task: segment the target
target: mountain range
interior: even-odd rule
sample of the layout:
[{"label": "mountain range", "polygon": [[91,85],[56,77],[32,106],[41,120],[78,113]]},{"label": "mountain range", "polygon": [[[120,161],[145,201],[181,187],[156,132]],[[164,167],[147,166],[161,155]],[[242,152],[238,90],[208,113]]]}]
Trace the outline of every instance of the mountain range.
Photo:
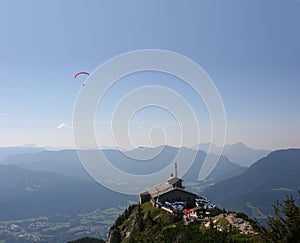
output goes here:
[{"label": "mountain range", "polygon": [[[222,155],[227,157],[230,160],[234,162],[239,164],[244,167],[248,167],[259,159],[267,155],[271,151],[258,149],[253,149],[248,147],[242,143],[237,143],[235,144],[225,145],[223,149]],[[32,144],[28,145],[11,147],[0,147],[0,165],[8,156],[12,155],[24,153],[34,153],[42,151],[54,151],[71,150],[75,149],[63,149],[48,147],[38,147]],[[160,149],[161,146],[156,148],[147,148],[139,147],[129,151],[119,150],[135,157],[142,158],[139,156],[145,156],[145,153],[149,153],[152,154],[151,150],[155,150]],[[196,145],[190,148],[203,151],[207,154],[210,146],[210,153],[214,154],[220,151],[220,147],[213,144],[207,143]],[[105,147],[106,146],[99,148],[102,150],[118,150],[120,149]]]},{"label": "mountain range", "polygon": [[[182,153],[180,161],[185,161],[184,157],[194,153],[195,158],[190,168],[183,177],[187,189],[205,196],[214,201],[219,207],[237,211],[242,211],[253,217],[262,220],[273,213],[272,205],[278,200],[283,200],[286,195],[292,195],[297,198],[300,196],[296,192],[300,190],[299,170],[300,166],[300,149],[291,149],[274,151],[266,155],[261,151],[251,150],[241,144],[239,145],[231,146],[231,152],[235,152],[234,148],[254,153],[247,158],[257,156],[261,153],[261,157],[249,167],[241,166],[237,161],[233,161],[223,154],[219,159],[217,165],[204,182],[198,181],[199,172],[207,155],[204,151],[187,148],[178,148],[169,146],[153,148],[139,148],[126,152],[113,149],[106,149],[102,151],[113,165],[127,172],[139,174],[150,173],[163,168],[181,151]],[[47,216],[55,214],[64,215],[72,215],[97,209],[104,209],[115,206],[128,204],[129,200],[138,201],[137,196],[129,196],[114,192],[95,182],[84,169],[75,150],[48,151],[42,148],[29,147],[25,148],[0,148],[4,159],[0,163],[0,220],[8,220],[41,216]],[[217,155],[210,154],[209,159],[215,159]],[[95,153],[94,149],[90,151],[91,153]]]},{"label": "mountain range", "polygon": [[[77,155],[75,150],[49,151],[44,150],[39,152],[29,153],[21,153],[8,156],[0,166],[0,219],[11,219],[19,217],[23,218],[56,213],[71,213],[126,204],[127,200],[137,200],[136,196],[128,196],[113,192],[92,180],[88,173],[84,169]],[[103,151],[113,164],[119,168],[131,173],[141,173],[144,167],[148,173],[166,165],[178,152],[178,148],[166,146],[164,151],[156,158],[151,158],[147,161],[140,162],[143,167],[138,167],[138,161],[125,155],[121,151],[109,149]],[[232,177],[243,172],[246,169],[222,156],[214,170],[207,179],[213,183]],[[199,171],[206,155],[203,151],[197,151],[195,160],[187,174],[183,177],[187,181],[197,181]],[[141,156],[144,152],[146,157],[157,152],[160,148],[154,149],[145,148],[140,150],[131,151],[131,156]],[[185,154],[194,153],[191,149],[183,148]],[[96,151],[89,151],[93,153]]]},{"label": "mountain range", "polygon": [[[275,151],[257,161],[248,168],[232,161],[225,156],[221,156],[215,168],[206,179],[208,183],[204,188],[203,194],[215,201],[221,206],[245,212],[250,215],[263,218],[272,213],[271,204],[278,199],[283,199],[285,194],[295,194],[299,189],[300,181],[296,175],[299,171],[299,150],[295,149]],[[1,178],[0,194],[1,210],[5,210],[13,205],[22,208],[22,202],[38,202],[42,198],[48,193],[55,197],[60,197],[59,190],[54,190],[59,187],[62,196],[66,192],[72,192],[77,195],[81,195],[81,191],[110,196],[105,196],[108,200],[106,205],[115,200],[110,191],[93,181],[83,167],[74,150],[50,151],[43,150],[39,151],[39,148],[22,148],[29,149],[29,153],[20,153],[9,155],[3,162],[0,168]],[[153,172],[164,167],[181,150],[186,154],[193,152],[192,149],[165,146],[163,150],[159,148],[140,148],[130,151],[125,154],[121,151],[113,149],[107,149],[103,152],[113,165],[127,172],[140,174]],[[183,177],[186,184],[193,182],[199,183],[198,176],[200,169],[207,154],[200,150],[195,153],[195,159],[187,173]],[[140,157],[149,158],[142,161],[135,159]],[[79,197],[74,201],[82,201],[85,197]],[[94,202],[101,203],[101,196]],[[69,190],[69,186],[77,189],[77,191]],[[156,158],[150,156],[160,153]],[[53,203],[50,211],[56,207]],[[54,186],[53,182],[62,183]],[[125,201],[134,197],[126,197]],[[240,144],[235,147],[245,147]],[[20,152],[20,148],[13,148]],[[211,154],[212,158],[216,155]]]},{"label": "mountain range", "polygon": [[40,172],[27,170],[16,165],[0,165],[0,220],[7,220],[27,218],[41,216],[46,216],[54,214],[76,214],[97,209],[103,209],[120,205],[126,205],[129,200],[136,200],[136,197],[122,194],[114,192],[106,188],[92,180],[86,180],[78,178],[70,177],[51,172]]},{"label": "mountain range", "polygon": [[42,147],[29,146],[25,145],[26,146],[22,146],[4,147],[0,147],[0,164],[8,157],[11,155],[26,153],[35,153],[46,150]]},{"label": "mountain range", "polygon": [[[186,162],[186,159],[194,156],[194,160],[189,170],[183,177],[184,180],[189,181],[197,181],[203,162],[207,155],[206,153],[200,150],[195,152],[194,150],[186,148],[178,148],[166,146],[163,149],[159,147],[155,148],[139,148],[125,153],[121,151],[112,149],[107,149],[102,151],[105,156],[112,164],[114,166],[128,173],[139,174],[147,174],[156,172],[166,167],[178,155],[179,151],[181,155],[181,161]],[[48,171],[58,173],[65,176],[69,176],[84,179],[91,179],[87,172],[83,167],[79,159],[75,150],[63,150],[61,151],[42,151],[34,153],[27,153],[11,155],[3,161],[3,164],[13,164],[21,166],[23,168],[34,171]],[[222,156],[218,159],[216,155],[212,154],[206,159],[211,160],[218,160],[218,163],[207,179],[215,183],[215,182],[230,178],[243,172],[246,168],[234,162],[230,161],[227,157]],[[92,154],[97,152],[94,150],[87,151]],[[140,158],[146,158],[141,161]]]},{"label": "mountain range", "polygon": [[[232,161],[236,162],[242,166],[248,167],[261,158],[265,156],[272,151],[260,149],[253,149],[246,146],[245,144],[241,143],[237,143],[235,144],[228,144],[223,147],[222,155],[225,156]],[[192,147],[194,149],[198,148],[198,149],[203,151],[207,153],[210,151],[210,153],[217,153],[222,148],[210,143],[209,143],[206,143],[202,144],[196,145]]]},{"label": "mountain range", "polygon": [[299,175],[300,169],[300,149],[287,149],[272,152],[265,157],[259,160],[255,163],[242,174],[215,184],[203,191],[203,195],[204,195],[213,200],[221,207],[242,211],[258,219],[261,218],[265,218],[273,213],[273,209],[272,204],[275,204],[276,200],[283,201],[287,195],[292,195],[296,198],[300,198],[297,192],[300,190],[300,179]]}]

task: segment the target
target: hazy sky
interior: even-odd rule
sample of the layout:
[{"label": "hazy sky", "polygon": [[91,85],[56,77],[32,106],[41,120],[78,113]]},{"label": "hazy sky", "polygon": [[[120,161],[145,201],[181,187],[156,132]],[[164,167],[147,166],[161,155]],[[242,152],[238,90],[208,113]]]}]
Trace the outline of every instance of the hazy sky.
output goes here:
[{"label": "hazy sky", "polygon": [[[290,147],[300,147],[300,8],[300,0],[255,0],[159,1],[102,1],[98,0],[66,1],[59,0],[43,1],[26,1],[2,0],[0,6],[0,68],[1,72],[0,107],[0,146],[8,146],[32,143],[42,146],[48,145],[58,147],[73,146],[72,125],[73,107],[84,77],[74,78],[76,71],[92,71],[108,59],[125,52],[146,48],[170,50],[184,55],[198,63],[212,78],[223,100],[228,123],[227,143],[243,142],[250,147],[271,149]],[[101,145],[112,145],[109,136],[106,141],[107,121],[102,112],[110,113],[118,100],[131,89],[147,84],[164,85],[177,91],[187,98],[198,117],[203,117],[203,142],[209,141],[209,134],[205,128],[207,124],[207,112],[201,100],[194,99],[191,91],[187,89],[174,77],[167,77],[162,74],[145,73],[136,77],[126,78],[107,95],[106,106],[98,112],[97,117],[102,119],[96,129],[103,133]],[[168,143],[176,142],[176,137],[172,138],[171,133],[178,130],[171,115],[163,110],[151,108],[136,114],[129,128],[137,145],[147,145],[145,134],[156,125],[166,126],[170,133]],[[162,134],[158,131],[158,139]]]}]

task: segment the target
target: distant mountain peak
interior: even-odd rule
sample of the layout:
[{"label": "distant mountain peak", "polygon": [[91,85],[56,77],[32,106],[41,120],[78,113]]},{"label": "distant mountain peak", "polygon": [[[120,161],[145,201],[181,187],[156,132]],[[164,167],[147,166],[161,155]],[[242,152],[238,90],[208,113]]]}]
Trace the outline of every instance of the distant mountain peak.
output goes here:
[{"label": "distant mountain peak", "polygon": [[19,147],[28,148],[39,148],[39,146],[38,146],[33,143],[28,143],[30,144],[26,144]]},{"label": "distant mountain peak", "polygon": [[241,147],[245,147],[243,148],[247,147],[248,148],[244,143],[240,142],[237,143],[225,145],[226,146],[230,146]]}]

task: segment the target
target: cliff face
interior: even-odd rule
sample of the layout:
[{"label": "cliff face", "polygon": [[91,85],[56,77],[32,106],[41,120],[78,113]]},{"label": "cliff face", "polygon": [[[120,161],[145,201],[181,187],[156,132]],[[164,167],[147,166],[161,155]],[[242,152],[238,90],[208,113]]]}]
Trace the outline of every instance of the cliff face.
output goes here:
[{"label": "cliff face", "polygon": [[122,238],[121,234],[120,234],[119,230],[111,229],[110,229],[108,237],[106,242],[111,243],[117,243],[121,242]]},{"label": "cliff face", "polygon": [[255,234],[255,223],[248,218],[247,215],[239,213],[226,213],[220,210],[216,210],[206,221],[193,221],[193,222],[184,220],[183,214],[179,211],[178,214],[171,214],[160,208],[155,208],[149,203],[145,203],[141,205],[133,205],[126,209],[123,214],[119,216],[114,225],[111,227],[107,241],[108,243],[131,242],[217,242],[232,242],[233,238],[236,241],[243,240],[247,240],[247,242],[263,242],[259,235]]}]

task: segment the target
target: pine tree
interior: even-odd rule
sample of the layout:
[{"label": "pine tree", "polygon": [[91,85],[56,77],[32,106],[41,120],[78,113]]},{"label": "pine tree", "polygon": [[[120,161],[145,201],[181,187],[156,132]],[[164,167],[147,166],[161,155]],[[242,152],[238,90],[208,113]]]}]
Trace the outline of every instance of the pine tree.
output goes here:
[{"label": "pine tree", "polygon": [[295,201],[292,196],[289,196],[285,201],[285,205],[283,211],[285,217],[284,222],[284,234],[287,240],[287,242],[300,242],[300,205],[295,205]]},{"label": "pine tree", "polygon": [[281,215],[281,211],[282,205],[277,201],[275,205],[273,205],[274,211],[274,216],[269,218],[268,225],[269,225],[268,236],[269,240],[271,240],[271,242],[284,242],[284,238],[283,233],[284,224],[283,219]]},{"label": "pine tree", "polygon": [[287,196],[286,200],[284,201],[284,205],[282,205],[277,201],[274,206],[274,216],[269,218],[268,223],[269,227],[266,231],[263,227],[261,231],[263,236],[268,242],[285,243],[300,243],[300,205],[297,206],[292,196]]}]

